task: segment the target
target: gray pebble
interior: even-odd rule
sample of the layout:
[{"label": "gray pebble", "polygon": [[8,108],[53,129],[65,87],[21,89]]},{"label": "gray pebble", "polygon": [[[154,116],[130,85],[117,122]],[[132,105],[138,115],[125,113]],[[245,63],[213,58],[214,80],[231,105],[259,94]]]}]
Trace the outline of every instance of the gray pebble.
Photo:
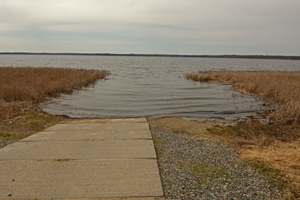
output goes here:
[{"label": "gray pebble", "polygon": [[15,142],[15,140],[0,140],[0,149],[5,147],[6,146]]},{"label": "gray pebble", "polygon": [[237,151],[225,143],[216,142],[195,138],[182,136],[177,134],[167,133],[157,129],[152,132],[153,136],[159,142],[155,144],[156,149],[159,153],[158,160],[159,168],[161,176],[165,199],[270,199],[270,194],[272,199],[280,199],[282,192],[280,188],[277,188],[269,184],[264,176],[258,173],[250,166],[245,164],[238,159]]}]

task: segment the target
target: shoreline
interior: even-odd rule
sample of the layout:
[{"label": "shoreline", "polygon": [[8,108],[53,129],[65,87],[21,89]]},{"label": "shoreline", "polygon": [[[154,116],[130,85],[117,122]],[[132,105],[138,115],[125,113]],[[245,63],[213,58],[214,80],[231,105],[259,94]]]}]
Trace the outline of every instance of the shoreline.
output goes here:
[{"label": "shoreline", "polygon": [[300,60],[300,56],[295,56],[275,55],[234,55],[236,54],[228,55],[191,55],[171,54],[137,54],[133,53],[125,54],[102,53],[44,53],[24,52],[0,52],[0,55],[55,55],[86,56],[125,56],[146,57],[176,57],[197,58],[226,58],[247,59],[269,59],[290,60]]}]

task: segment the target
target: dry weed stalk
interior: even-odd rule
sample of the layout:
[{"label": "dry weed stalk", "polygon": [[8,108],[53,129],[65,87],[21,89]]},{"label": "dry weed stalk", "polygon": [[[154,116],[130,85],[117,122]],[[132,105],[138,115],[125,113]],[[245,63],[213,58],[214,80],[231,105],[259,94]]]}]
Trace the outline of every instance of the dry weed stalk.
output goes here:
[{"label": "dry weed stalk", "polygon": [[202,72],[199,74],[187,74],[186,78],[196,81],[205,82],[220,82],[233,85],[233,89],[235,89],[243,93],[247,93],[254,94],[272,108],[278,108],[273,112],[271,113],[270,118],[273,122],[283,123],[287,124],[300,123],[300,72],[298,71],[289,72],[269,71],[209,71],[207,72]]}]

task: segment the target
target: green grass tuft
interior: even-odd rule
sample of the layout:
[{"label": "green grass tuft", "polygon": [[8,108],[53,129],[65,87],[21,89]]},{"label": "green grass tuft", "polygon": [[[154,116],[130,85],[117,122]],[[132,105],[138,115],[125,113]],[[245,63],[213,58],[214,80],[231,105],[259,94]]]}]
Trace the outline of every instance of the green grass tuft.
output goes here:
[{"label": "green grass tuft", "polygon": [[198,181],[198,184],[207,184],[210,178],[211,179],[216,179],[229,178],[230,176],[227,170],[223,168],[217,168],[217,167],[213,165],[209,165],[204,163],[187,163],[181,165],[181,168],[186,169],[191,171],[193,175],[197,177]]}]

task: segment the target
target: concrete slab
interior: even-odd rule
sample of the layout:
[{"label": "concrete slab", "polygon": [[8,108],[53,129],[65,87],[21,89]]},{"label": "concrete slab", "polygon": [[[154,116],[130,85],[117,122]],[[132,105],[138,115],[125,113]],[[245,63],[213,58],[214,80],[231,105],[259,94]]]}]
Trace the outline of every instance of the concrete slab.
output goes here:
[{"label": "concrete slab", "polygon": [[0,150],[0,160],[25,160],[54,159],[135,159],[142,158],[155,159],[156,155],[154,147],[152,140],[112,140],[110,141],[106,140],[104,141],[54,141],[32,142],[18,142],[8,146]]},{"label": "concrete slab", "polygon": [[139,199],[152,200],[156,197],[162,197],[163,193],[156,159],[156,155],[151,135],[147,121],[144,117],[137,119],[117,119],[107,120],[101,119],[73,121],[67,124],[60,124],[52,127],[43,132],[33,135],[18,142],[12,144],[0,150],[0,199],[86,199],[93,199],[130,200]]},{"label": "concrete slab", "polygon": [[113,118],[115,119],[75,119],[63,121],[62,123],[74,124],[81,123],[147,123],[147,119],[145,118],[118,118],[120,119]]},{"label": "concrete slab", "polygon": [[[124,197],[120,197],[122,198],[76,198],[76,200],[165,200],[165,198],[163,197],[128,197],[130,198]],[[64,199],[67,200],[72,200],[74,199],[66,198],[68,199]],[[52,198],[51,200],[53,200]]]},{"label": "concrete slab", "polygon": [[115,129],[113,130],[101,130],[96,132],[94,131],[47,131],[38,133],[21,140],[22,142],[27,141],[43,141],[41,140],[55,141],[70,140],[68,141],[85,140],[106,140],[119,139],[117,140],[124,139],[153,139],[149,130],[131,130],[129,129],[125,130],[121,130]]},{"label": "concrete slab", "polygon": [[93,131],[110,130],[114,129],[115,131],[116,129],[123,130],[149,130],[149,126],[148,123],[102,123],[78,123],[76,124],[58,124],[47,129],[44,131],[58,131],[56,130],[63,131],[70,130],[79,131],[77,130],[84,131]]},{"label": "concrete slab", "polygon": [[[163,197],[129,197],[128,199],[128,197],[112,198],[114,197],[105,198],[107,197],[102,198],[97,197],[93,197],[91,198],[76,198],[76,200],[165,200],[165,198]],[[42,199],[36,198],[21,198],[23,200],[40,200]],[[10,197],[8,198],[1,198],[3,199],[16,200],[20,200],[20,198],[15,198]],[[59,199],[70,200],[74,200],[74,198],[57,198]],[[43,200],[54,200],[54,198],[43,198]],[[55,199],[57,199],[56,197]]]},{"label": "concrete slab", "polygon": [[144,160],[113,160],[89,161],[90,160],[79,161],[0,161],[1,168],[0,173],[0,199],[19,199],[23,198],[32,199],[62,199],[67,198],[71,199],[80,198],[107,198],[112,197],[116,198],[127,197],[139,197],[139,199],[149,197],[162,196],[163,194],[156,160],[142,159]]}]

